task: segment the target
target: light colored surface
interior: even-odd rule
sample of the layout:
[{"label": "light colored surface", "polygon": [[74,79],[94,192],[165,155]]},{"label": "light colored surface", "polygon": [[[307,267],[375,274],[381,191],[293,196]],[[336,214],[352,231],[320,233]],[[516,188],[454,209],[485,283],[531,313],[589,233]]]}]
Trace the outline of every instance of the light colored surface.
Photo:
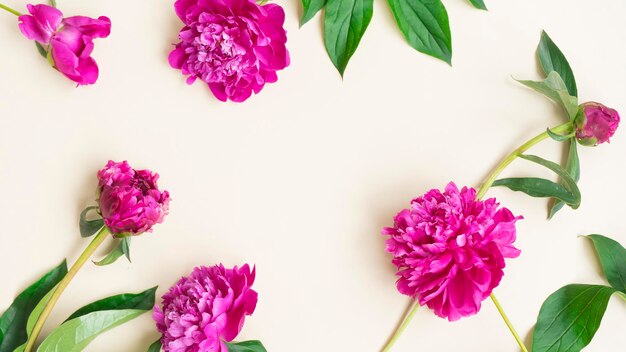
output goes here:
[{"label": "light colored surface", "polygon": [[[476,11],[463,0],[446,0],[453,30],[454,68],[411,50],[401,37],[385,2],[377,1],[372,22],[342,81],[324,53],[319,16],[298,30],[299,1],[285,3],[292,66],[279,74],[279,81],[242,105],[219,103],[202,84],[187,86],[179,72],[168,67],[166,58],[180,26],[170,1],[62,1],[58,3],[66,14],[107,15],[113,20],[113,35],[97,42],[94,55],[102,71],[97,85],[78,89],[39,58],[32,43],[22,38],[11,14],[0,14],[0,97],[0,180],[1,268],[0,310],[9,305],[15,293],[66,256],[73,261],[88,243],[78,237],[78,211],[94,202],[95,172],[110,158],[158,171],[162,176],[160,185],[172,192],[171,214],[156,231],[133,241],[133,265],[123,261],[101,269],[89,264],[70,285],[49,322],[58,323],[79,306],[109,294],[138,291],[158,284],[160,294],[195,265],[257,263],[258,310],[247,321],[241,339],[262,339],[270,351],[377,351],[389,336],[409,301],[395,290],[393,268],[379,232],[412,197],[451,181],[475,187],[505,152],[561,119],[555,106],[510,78],[538,78],[534,51],[544,27],[568,56],[576,75],[582,100],[599,100],[626,112],[626,21],[626,3],[619,0],[596,1],[592,4],[568,0],[488,1],[490,12]],[[489,192],[526,219],[518,224],[521,258],[509,261],[501,286],[495,291],[522,336],[528,336],[542,301],[557,288],[569,282],[602,283],[590,245],[576,235],[598,232],[626,243],[624,218],[626,133],[623,127],[610,145],[581,150],[583,203],[579,211],[563,210],[554,221],[545,221],[545,202],[498,189]],[[422,309],[397,345],[396,351],[518,351],[517,346],[489,300],[479,315],[451,325]],[[95,340],[87,351],[143,351],[157,335],[149,315],[144,316]],[[626,304],[614,297],[589,351],[618,352]],[[560,157],[558,147],[547,141],[534,151],[552,159]],[[507,174],[548,173],[518,161]],[[19,1],[11,0],[5,3],[23,9]]]}]

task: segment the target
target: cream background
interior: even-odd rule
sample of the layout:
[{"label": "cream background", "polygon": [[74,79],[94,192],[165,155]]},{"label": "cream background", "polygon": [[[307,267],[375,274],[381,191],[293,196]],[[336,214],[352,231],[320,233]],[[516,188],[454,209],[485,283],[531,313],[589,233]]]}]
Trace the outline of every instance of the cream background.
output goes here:
[{"label": "cream background", "polygon": [[[108,15],[114,23],[111,37],[97,41],[95,55],[102,73],[96,86],[78,88],[48,67],[17,29],[14,16],[0,14],[0,125],[0,220],[1,310],[8,306],[16,293],[66,256],[72,263],[89,241],[78,238],[78,212],[94,201],[95,173],[108,159],[129,160],[134,167],[155,169],[162,175],[160,185],[172,193],[171,213],[164,224],[132,242],[133,265],[123,260],[102,269],[88,264],[71,284],[55,310],[47,330],[83,304],[110,294],[138,291],[159,284],[159,295],[195,265],[256,263],[258,272],[255,288],[261,295],[256,313],[247,320],[240,339],[262,339],[269,351],[377,351],[389,336],[410,301],[396,292],[393,268],[379,232],[412,197],[451,181],[475,186],[507,151],[562,119],[557,108],[547,100],[514,82],[511,77],[539,78],[535,55],[541,29],[546,29],[567,56],[575,72],[582,100],[599,100],[626,113],[626,46],[626,3],[617,0],[577,1],[566,0],[488,1],[489,12],[476,11],[464,0],[445,0],[452,26],[454,47],[453,69],[406,46],[384,1],[377,1],[371,24],[342,81],[328,59],[323,46],[320,17],[298,30],[299,1],[284,3],[292,64],[274,83],[244,104],[220,103],[199,83],[187,87],[181,74],[168,66],[166,58],[181,26],[169,1],[58,1],[65,14]],[[525,218],[518,226],[522,257],[508,262],[505,278],[495,292],[521,334],[527,337],[543,300],[556,289],[570,282],[603,283],[590,244],[576,235],[602,232],[626,244],[624,219],[626,134],[621,130],[610,145],[581,150],[583,204],[577,212],[565,209],[551,222],[545,220],[546,202],[498,189],[489,192]],[[422,309],[397,345],[396,351],[515,351],[519,350],[490,301],[486,301],[480,315],[451,324]],[[158,336],[147,314],[94,340],[87,351],[143,351]],[[626,304],[614,297],[589,351],[612,352],[620,350]],[[516,162],[506,175],[550,174],[525,162]],[[533,152],[556,160],[561,156],[556,143],[545,142]],[[24,10],[22,1],[4,0],[8,4]]]}]

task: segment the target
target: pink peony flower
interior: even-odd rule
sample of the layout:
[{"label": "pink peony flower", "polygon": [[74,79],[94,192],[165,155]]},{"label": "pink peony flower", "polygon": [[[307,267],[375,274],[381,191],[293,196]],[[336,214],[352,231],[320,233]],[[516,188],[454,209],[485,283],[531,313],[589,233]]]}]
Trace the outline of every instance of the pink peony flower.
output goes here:
[{"label": "pink peony flower", "polygon": [[476,199],[476,190],[465,187],[460,191],[452,181],[447,186],[444,193],[434,189],[412,201],[410,209],[404,209],[395,216],[393,227],[383,229],[383,234],[389,236],[386,242],[387,251],[393,254],[393,262],[399,269],[397,287],[400,293],[417,298],[420,305],[426,305],[441,317],[453,321],[477,313],[480,309],[482,301],[488,297],[501,280],[506,258],[515,258],[521,253],[513,246],[516,236],[515,222],[523,217],[516,217],[506,208],[497,209],[499,205],[494,198],[482,201]]},{"label": "pink peony flower", "polygon": [[102,16],[97,19],[81,16],[75,16],[64,18],[62,12],[55,8],[44,4],[34,5],[29,4],[27,7],[30,15],[19,15],[19,28],[26,37],[39,43],[46,49],[49,59],[55,68],[66,76],[80,85],[87,85],[95,83],[98,77],[98,67],[94,59],[90,56],[94,47],[93,39],[106,37],[110,34],[111,24],[109,18]]},{"label": "pink peony flower", "polygon": [[176,0],[175,11],[185,25],[179,33],[179,42],[169,56],[169,63],[173,68],[180,69],[184,75],[189,75],[186,83],[191,84],[198,78],[207,83],[214,95],[221,101],[243,102],[251,96],[252,92],[259,93],[266,83],[272,83],[277,81],[276,71],[284,69],[289,63],[289,55],[285,45],[287,38],[283,25],[285,16],[283,8],[275,4],[258,5],[254,0]]},{"label": "pink peony flower", "polygon": [[254,312],[257,301],[257,292],[251,289],[255,279],[255,271],[246,264],[240,268],[226,269],[221,264],[209,267],[196,267],[189,276],[181,278],[163,297],[162,308],[155,305],[152,318],[156,321],[158,330],[163,334],[161,340],[163,350],[167,352],[228,352],[225,342],[230,342],[236,338],[242,328],[246,315],[250,315]]},{"label": "pink peony flower", "polygon": [[99,207],[106,226],[115,234],[120,236],[131,235],[137,235],[151,230],[154,225],[162,222],[168,212],[170,199],[168,191],[160,191],[157,185],[158,175],[148,170],[133,170],[126,161],[119,163],[110,160],[105,167],[98,172],[99,186]]},{"label": "pink peony flower", "polygon": [[620,122],[620,117],[617,111],[595,102],[588,102],[580,105],[580,109],[576,119],[576,137],[580,144],[587,146],[595,146],[607,142],[614,134]]}]

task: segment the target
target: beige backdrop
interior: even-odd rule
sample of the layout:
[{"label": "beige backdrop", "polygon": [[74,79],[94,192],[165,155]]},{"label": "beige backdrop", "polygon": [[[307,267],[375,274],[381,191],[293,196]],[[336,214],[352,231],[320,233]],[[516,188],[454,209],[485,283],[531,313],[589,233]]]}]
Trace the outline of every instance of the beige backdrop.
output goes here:
[{"label": "beige backdrop", "polygon": [[[259,308],[246,322],[240,339],[261,339],[271,352],[344,351],[377,351],[387,339],[410,300],[396,292],[394,271],[379,232],[415,196],[451,181],[474,187],[506,152],[543,129],[562,121],[558,108],[543,97],[519,85],[512,78],[539,78],[534,52],[542,29],[546,29],[566,54],[575,72],[582,100],[599,100],[626,113],[626,21],[626,3],[620,0],[575,1],[569,0],[487,0],[490,12],[476,11],[465,0],[446,0],[453,33],[454,50],[453,67],[414,51],[404,42],[385,1],[376,1],[374,18],[342,81],[324,52],[320,17],[298,29],[299,0],[284,2],[292,65],[278,75],[280,79],[244,104],[220,103],[199,83],[188,87],[180,72],[168,67],[167,56],[181,26],[170,1],[94,1],[58,0],[65,14],[108,15],[113,21],[113,35],[97,42],[94,54],[102,71],[96,86],[79,88],[50,68],[18,30],[15,16],[0,14],[0,187],[0,262],[1,268],[0,311],[8,306],[17,292],[66,256],[72,262],[89,242],[78,237],[78,212],[94,200],[97,170],[109,159],[127,159],[134,167],[156,169],[162,176],[160,184],[172,193],[171,213],[164,224],[132,242],[132,265],[123,260],[102,269],[88,264],[69,287],[49,322],[59,323],[78,306],[109,294],[138,291],[159,284],[159,295],[195,265],[256,263]],[[626,244],[624,219],[626,134],[624,125],[610,145],[581,149],[583,203],[577,212],[565,209],[551,222],[545,220],[547,202],[498,189],[489,192],[525,218],[518,226],[521,257],[508,262],[505,278],[495,291],[521,334],[527,339],[543,299],[567,282],[604,283],[589,242],[576,236],[600,232]],[[422,309],[397,345],[396,351],[519,351],[490,301],[486,301],[480,315],[451,324]],[[87,351],[144,351],[157,335],[149,313],[94,340]],[[616,352],[621,345],[626,304],[614,297],[589,351]],[[525,162],[516,162],[507,175],[550,174]],[[546,142],[535,151],[554,160],[562,157],[556,142]],[[4,0],[9,5],[24,10],[22,1]]]}]

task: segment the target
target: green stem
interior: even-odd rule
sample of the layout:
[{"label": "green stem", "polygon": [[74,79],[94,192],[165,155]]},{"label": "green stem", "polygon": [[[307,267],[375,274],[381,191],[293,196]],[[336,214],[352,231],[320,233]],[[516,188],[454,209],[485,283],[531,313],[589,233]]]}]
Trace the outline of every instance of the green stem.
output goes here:
[{"label": "green stem", "polygon": [[516,331],[514,327],[507,316],[499,302],[493,293],[491,293],[490,297],[494,303],[498,311],[502,317],[505,323],[514,337],[522,351],[524,352],[528,352],[528,351],[520,337]]},{"label": "green stem", "polygon": [[63,292],[70,282],[85,263],[94,253],[99,246],[103,243],[110,233],[108,227],[104,226],[98,231],[95,237],[83,252],[67,273],[64,278],[60,281],[50,299],[42,311],[33,328],[32,332],[28,338],[24,352],[29,352],[32,350],[40,332],[44,324],[51,312],[54,306]]},{"label": "green stem", "polygon": [[396,330],[391,338],[385,346],[380,352],[386,352],[390,351],[392,347],[399,338],[411,321],[418,310],[419,306],[417,299],[413,299],[410,311]]},{"label": "green stem", "polygon": [[[501,172],[519,156],[532,147],[549,137],[547,132],[543,132],[520,146],[504,158],[488,176],[482,184],[477,193],[477,199],[482,199]],[[559,134],[571,132],[573,126],[572,122],[567,122],[551,129],[552,132]]]},{"label": "green stem", "polygon": [[21,16],[22,14],[20,12],[5,5],[0,3],[0,9],[3,9],[17,16]]}]

